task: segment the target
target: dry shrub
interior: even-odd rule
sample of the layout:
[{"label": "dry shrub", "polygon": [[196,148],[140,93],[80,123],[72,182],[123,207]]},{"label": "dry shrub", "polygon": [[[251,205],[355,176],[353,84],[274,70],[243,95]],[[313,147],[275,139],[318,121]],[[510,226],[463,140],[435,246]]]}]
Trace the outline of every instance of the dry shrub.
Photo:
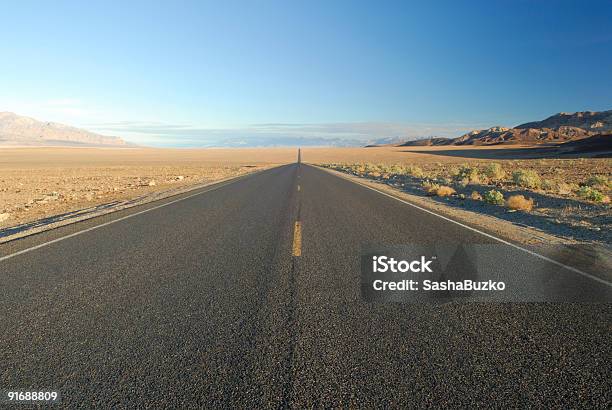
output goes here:
[{"label": "dry shrub", "polygon": [[599,188],[604,188],[612,187],[612,181],[609,180],[606,176],[602,175],[593,175],[587,180],[585,185],[592,187]]},{"label": "dry shrub", "polygon": [[408,166],[410,167],[406,168],[406,174],[410,175],[416,178],[421,178],[424,176],[424,172],[423,171],[420,167],[416,166]]},{"label": "dry shrub", "polygon": [[578,196],[585,199],[596,202],[608,203],[609,199],[604,194],[599,191],[588,186],[582,186],[578,192]]},{"label": "dry shrub", "polygon": [[561,195],[571,195],[574,191],[578,189],[578,186],[575,184],[571,184],[563,182],[562,182],[557,185],[557,193]]},{"label": "dry shrub", "polygon": [[504,197],[502,192],[495,190],[490,190],[486,192],[483,198],[485,202],[490,204],[497,205],[503,205],[504,203]]},{"label": "dry shrub", "polygon": [[422,183],[422,188],[426,191],[427,195],[433,196],[437,195],[437,191],[440,187],[440,185],[429,181],[426,181]]},{"label": "dry shrub", "polygon": [[452,187],[441,185],[443,186],[439,186],[435,191],[435,195],[442,197],[450,196],[456,193],[456,192]]},{"label": "dry shrub", "polygon": [[403,170],[403,166],[400,164],[394,164],[389,167],[389,172],[393,174],[402,174]]},{"label": "dry shrub", "polygon": [[478,168],[469,166],[464,164],[459,170],[458,174],[454,177],[459,181],[463,182],[467,181],[466,185],[469,183],[479,183],[480,181],[479,172]]},{"label": "dry shrub", "polygon": [[534,202],[533,199],[528,199],[521,195],[511,195],[506,201],[506,206],[511,209],[516,210],[520,210],[528,212],[532,210]]},{"label": "dry shrub", "polygon": [[553,181],[549,179],[546,179],[542,180],[541,188],[546,191],[554,191],[557,187],[557,186],[554,181]]},{"label": "dry shrub", "polygon": [[496,163],[492,163],[487,165],[483,171],[483,174],[487,177],[492,181],[498,181],[502,180],[505,176],[505,172],[503,168],[500,164]]},{"label": "dry shrub", "polygon": [[483,199],[481,195],[478,191],[473,191],[470,196],[472,200],[481,201]]},{"label": "dry shrub", "polygon": [[521,187],[529,188],[533,189],[537,189],[541,187],[541,181],[540,177],[536,171],[530,170],[520,169],[512,173],[513,180],[515,184]]}]

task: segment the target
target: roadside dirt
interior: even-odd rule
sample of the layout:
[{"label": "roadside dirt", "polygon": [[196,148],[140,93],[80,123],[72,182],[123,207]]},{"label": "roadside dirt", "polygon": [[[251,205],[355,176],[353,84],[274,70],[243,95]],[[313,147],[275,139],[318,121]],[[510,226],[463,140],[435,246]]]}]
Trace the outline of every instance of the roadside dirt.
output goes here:
[{"label": "roadside dirt", "polygon": [[189,188],[264,169],[280,164],[295,161],[296,149],[195,150],[143,149],[55,148],[12,148],[0,150],[0,230],[68,213],[94,209],[102,205],[132,201],[140,202]]}]

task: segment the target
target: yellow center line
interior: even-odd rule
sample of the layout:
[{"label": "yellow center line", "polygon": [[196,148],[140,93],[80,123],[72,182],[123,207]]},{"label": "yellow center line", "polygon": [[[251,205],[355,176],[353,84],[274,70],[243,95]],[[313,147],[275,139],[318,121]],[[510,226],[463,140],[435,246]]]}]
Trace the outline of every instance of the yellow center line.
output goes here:
[{"label": "yellow center line", "polygon": [[294,228],[293,247],[293,256],[301,256],[302,239],[301,230],[301,222],[297,221],[296,220]]}]

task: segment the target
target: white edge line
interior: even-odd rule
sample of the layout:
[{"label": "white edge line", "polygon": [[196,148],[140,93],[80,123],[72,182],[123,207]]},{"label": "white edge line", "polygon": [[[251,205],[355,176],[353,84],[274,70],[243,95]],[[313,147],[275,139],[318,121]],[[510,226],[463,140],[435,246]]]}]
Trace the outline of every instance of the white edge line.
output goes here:
[{"label": "white edge line", "polygon": [[56,243],[96,229],[100,228],[152,211],[193,197],[207,193],[234,183],[247,177],[255,175],[272,168],[267,168],[269,169],[259,171],[249,174],[237,176],[229,180],[211,184],[213,186],[205,187],[201,187],[205,190],[183,197],[134,213],[76,232],[55,239],[29,248],[24,249],[2,257],[0,257],[0,262],[1,262],[19,255]]},{"label": "white edge line", "polygon": [[325,168],[317,167],[318,168],[328,172],[330,174],[346,180],[391,198],[425,212],[450,222],[477,233],[524,252],[553,264],[571,271],[608,286],[612,288],[612,283],[593,275],[573,267],[569,266],[540,254],[507,241],[454,220],[412,203],[364,184],[351,178],[331,172]]}]

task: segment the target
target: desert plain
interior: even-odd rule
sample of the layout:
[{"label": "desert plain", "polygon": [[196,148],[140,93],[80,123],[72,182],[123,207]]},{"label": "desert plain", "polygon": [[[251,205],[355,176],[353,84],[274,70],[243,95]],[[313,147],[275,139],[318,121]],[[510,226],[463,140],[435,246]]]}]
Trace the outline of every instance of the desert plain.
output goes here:
[{"label": "desert plain", "polygon": [[[477,147],[407,147],[389,146],[366,148],[302,148],[302,161],[385,184],[393,189],[419,196],[421,200],[445,206],[449,212],[468,211],[476,215],[485,215],[536,229],[568,239],[608,244],[612,226],[609,200],[612,158],[550,157],[545,149],[512,145]],[[57,215],[119,201],[125,201],[199,186],[232,177],[297,161],[297,148],[192,149],[118,148],[14,147],[0,149],[0,231]],[[517,209],[509,206],[507,200],[514,195],[521,195],[530,206]],[[535,183],[522,184],[516,180],[516,173],[538,178]],[[487,200],[489,191],[499,192],[503,198],[498,204]],[[439,187],[449,187],[447,194],[435,195]],[[490,176],[490,168],[496,169],[501,175]]]},{"label": "desert plain", "polygon": [[145,196],[162,191],[175,190],[182,187],[196,186],[294,161],[296,157],[296,149],[277,149],[273,150],[253,149],[164,149],[142,148],[21,148],[0,148],[0,229],[84,208],[89,208],[109,202],[127,200]]}]

